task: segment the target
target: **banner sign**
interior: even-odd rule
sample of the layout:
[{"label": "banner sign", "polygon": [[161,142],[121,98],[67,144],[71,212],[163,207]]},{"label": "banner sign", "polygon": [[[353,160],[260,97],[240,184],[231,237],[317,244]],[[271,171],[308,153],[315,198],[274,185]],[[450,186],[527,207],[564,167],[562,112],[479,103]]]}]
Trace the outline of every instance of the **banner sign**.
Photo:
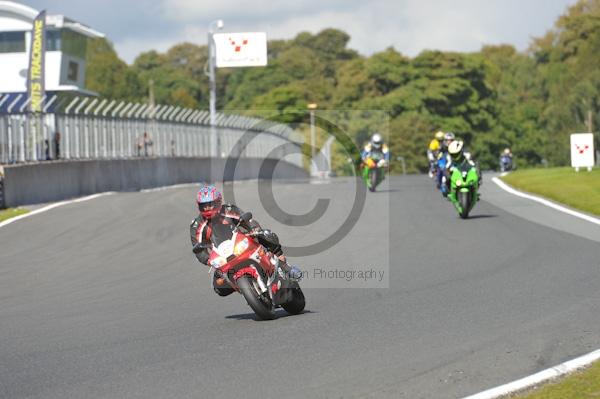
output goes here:
[{"label": "banner sign", "polygon": [[267,38],[265,32],[246,32],[244,33],[218,33],[213,35],[216,49],[216,67],[234,67],[263,66],[267,66]]},{"label": "banner sign", "polygon": [[594,135],[591,133],[583,133],[581,134],[571,134],[570,138],[571,146],[571,165],[575,168],[583,167],[590,168],[594,166]]},{"label": "banner sign", "polygon": [[29,66],[27,84],[28,95],[30,99],[30,103],[29,108],[30,112],[37,113],[42,112],[42,102],[45,92],[44,78],[45,64],[46,36],[46,11],[42,10],[38,15],[33,22],[30,50]]}]

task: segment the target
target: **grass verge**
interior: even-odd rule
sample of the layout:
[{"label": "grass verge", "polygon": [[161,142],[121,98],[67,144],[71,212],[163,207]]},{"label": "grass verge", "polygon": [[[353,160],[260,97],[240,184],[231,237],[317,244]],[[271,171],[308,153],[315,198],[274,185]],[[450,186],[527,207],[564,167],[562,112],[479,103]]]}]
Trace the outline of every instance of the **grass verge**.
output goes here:
[{"label": "grass verge", "polygon": [[29,210],[22,208],[8,208],[10,209],[0,210],[0,222],[14,217],[20,215],[24,214],[29,212]]},{"label": "grass verge", "polygon": [[522,399],[591,399],[600,397],[600,362],[596,362],[590,367],[559,380],[555,382],[544,385],[542,387],[536,388],[516,397]]},{"label": "grass verge", "polygon": [[540,195],[547,198],[581,210],[588,213],[600,216],[600,169],[593,169],[592,173],[584,170],[577,173],[573,168],[550,168],[548,169],[532,169],[515,171],[501,178],[508,184],[520,190]]}]

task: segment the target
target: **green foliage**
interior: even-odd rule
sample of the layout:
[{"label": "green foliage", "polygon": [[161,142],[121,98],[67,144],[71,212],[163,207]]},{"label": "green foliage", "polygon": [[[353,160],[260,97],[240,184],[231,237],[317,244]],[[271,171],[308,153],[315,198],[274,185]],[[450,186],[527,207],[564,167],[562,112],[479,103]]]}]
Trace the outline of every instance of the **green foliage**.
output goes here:
[{"label": "green foliage", "polygon": [[128,67],[126,63],[119,59],[111,44],[106,39],[95,39],[88,42],[87,56],[86,87],[90,90],[96,92],[101,96],[110,98],[133,101],[139,99],[140,89],[140,83],[137,75]]},{"label": "green foliage", "polygon": [[599,126],[600,118],[599,74],[597,68],[600,51],[600,0],[581,0],[576,4],[569,8],[568,12],[559,18],[553,30],[543,37],[534,41],[531,51],[536,61],[536,71],[540,77],[542,90],[539,97],[542,102],[538,125],[544,133],[542,154],[551,165],[563,165],[568,163],[569,155],[569,133],[588,131],[586,124],[588,113],[591,112],[593,128]]}]

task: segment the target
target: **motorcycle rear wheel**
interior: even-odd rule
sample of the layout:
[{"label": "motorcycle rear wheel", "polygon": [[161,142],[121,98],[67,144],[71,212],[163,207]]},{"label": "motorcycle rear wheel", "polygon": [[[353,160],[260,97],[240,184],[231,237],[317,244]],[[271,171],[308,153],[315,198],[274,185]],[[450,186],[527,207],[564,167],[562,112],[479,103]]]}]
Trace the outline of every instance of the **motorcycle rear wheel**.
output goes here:
[{"label": "motorcycle rear wheel", "polygon": [[271,320],[276,318],[276,315],[270,300],[261,295],[254,286],[252,277],[248,276],[243,276],[237,280],[238,288],[248,304],[258,317],[263,320]]}]

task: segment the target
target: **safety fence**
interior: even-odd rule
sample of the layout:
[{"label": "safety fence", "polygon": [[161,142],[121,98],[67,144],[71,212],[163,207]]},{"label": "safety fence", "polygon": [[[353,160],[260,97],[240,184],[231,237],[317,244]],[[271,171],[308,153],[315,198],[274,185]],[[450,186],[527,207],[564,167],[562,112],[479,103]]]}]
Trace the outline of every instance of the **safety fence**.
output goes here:
[{"label": "safety fence", "polygon": [[[211,157],[211,127],[209,111],[164,105],[153,105],[86,97],[74,97],[60,101],[56,95],[44,99],[43,114],[32,114],[27,111],[29,101],[24,94],[14,95],[0,95],[0,164],[7,164],[62,159],[120,159],[136,157]],[[215,126],[218,152],[217,157],[285,158],[286,162],[302,167],[302,157],[298,149],[302,139],[295,131],[286,125],[251,117],[218,113]],[[290,143],[294,144],[295,151],[290,151]],[[235,146],[243,140],[243,146]]]}]

